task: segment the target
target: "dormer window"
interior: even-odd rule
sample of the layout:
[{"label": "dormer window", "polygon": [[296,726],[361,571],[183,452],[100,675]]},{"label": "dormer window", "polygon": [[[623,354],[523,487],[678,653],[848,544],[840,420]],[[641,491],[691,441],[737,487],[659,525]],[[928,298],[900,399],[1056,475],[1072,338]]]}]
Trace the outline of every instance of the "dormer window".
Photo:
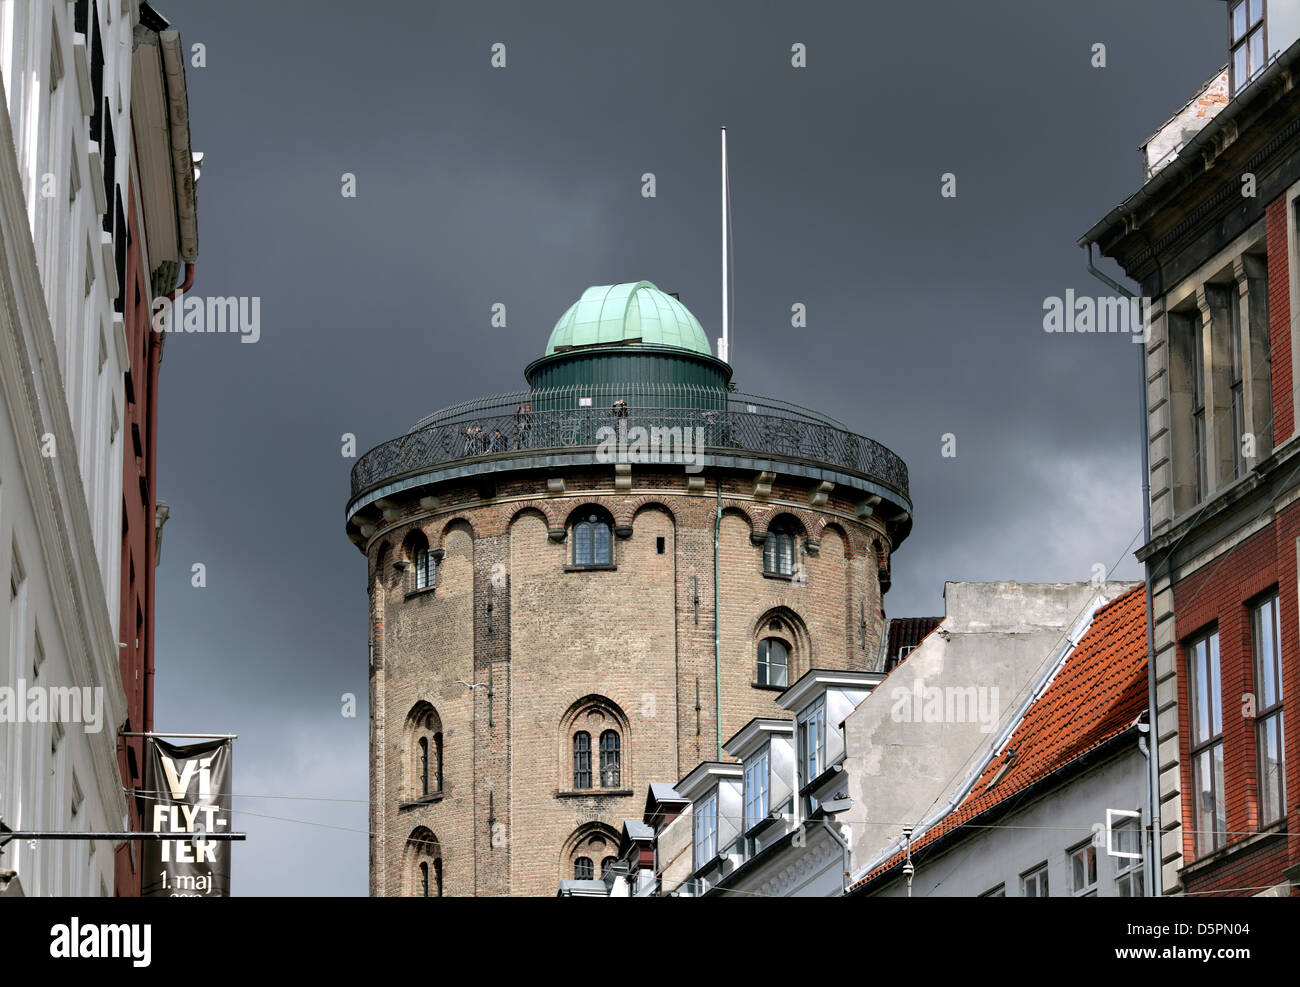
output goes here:
[{"label": "dormer window", "polygon": [[716,790],[707,796],[694,804],[693,811],[694,835],[694,871],[711,862],[718,854],[718,799]]},{"label": "dormer window", "polygon": [[1267,62],[1264,8],[1264,0],[1240,0],[1229,7],[1232,78],[1232,91],[1235,95],[1263,70]]}]

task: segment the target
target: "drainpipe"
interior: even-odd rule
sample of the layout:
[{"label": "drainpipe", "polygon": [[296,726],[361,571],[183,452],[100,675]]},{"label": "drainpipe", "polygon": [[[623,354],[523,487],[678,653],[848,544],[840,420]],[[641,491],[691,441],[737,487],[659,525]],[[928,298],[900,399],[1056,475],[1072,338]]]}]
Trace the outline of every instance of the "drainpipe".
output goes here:
[{"label": "drainpipe", "polygon": [[[1148,795],[1150,795],[1150,780],[1155,774],[1153,752],[1147,737],[1151,732],[1151,725],[1141,723],[1140,718],[1135,724],[1138,730],[1138,742],[1139,750],[1143,757],[1147,771],[1148,785]],[[1156,870],[1157,858],[1153,855],[1155,839],[1146,841],[1144,854],[1149,881]],[[1150,798],[1147,810],[1150,811]]]},{"label": "drainpipe", "polygon": [[719,539],[721,512],[720,475],[716,481],[716,500],[714,542],[714,569],[713,573],[715,626],[714,631],[715,657],[715,696],[716,760],[721,761],[722,750],[721,745],[721,685],[720,662],[720,618],[719,601],[720,597],[719,578]]},{"label": "drainpipe", "polygon": [[[1156,678],[1154,643],[1152,575],[1150,566],[1146,566],[1144,585],[1146,620],[1148,716],[1152,741],[1147,754],[1148,850],[1150,864],[1149,887],[1154,898],[1162,895],[1161,882],[1159,835],[1161,826],[1158,805],[1159,777],[1158,756],[1150,756],[1158,753]],[[1145,339],[1141,346],[1141,376],[1140,385],[1142,498],[1144,545],[1151,542],[1150,491],[1147,390],[1147,345]],[[1098,269],[1093,263],[1092,242],[1087,243],[1087,271],[1129,300],[1135,297],[1133,293]]]},{"label": "drainpipe", "polygon": [[171,291],[166,297],[169,300],[175,300],[178,295],[188,291],[193,286],[195,265],[193,262],[187,262],[184,267],[185,275],[183,282]]},{"label": "drainpipe", "polygon": [[847,895],[850,870],[850,849],[847,843],[834,824],[826,816],[818,820],[841,848],[842,861],[841,874],[841,898]]}]

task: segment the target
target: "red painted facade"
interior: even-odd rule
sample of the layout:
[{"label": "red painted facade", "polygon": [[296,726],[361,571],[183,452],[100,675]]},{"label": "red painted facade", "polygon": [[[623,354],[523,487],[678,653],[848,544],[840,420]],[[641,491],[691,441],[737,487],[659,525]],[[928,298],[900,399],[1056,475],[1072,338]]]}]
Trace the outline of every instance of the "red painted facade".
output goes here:
[{"label": "red painted facade", "polygon": [[[1287,882],[1287,871],[1300,865],[1300,842],[1287,837],[1300,831],[1300,733],[1293,714],[1300,691],[1300,601],[1296,570],[1300,559],[1300,502],[1273,509],[1300,491],[1293,475],[1280,495],[1235,523],[1238,531],[1263,521],[1265,526],[1173,584],[1174,614],[1179,641],[1178,691],[1185,892],[1190,894],[1251,895]],[[1196,856],[1191,747],[1190,643],[1212,629],[1219,634],[1227,843],[1220,849]],[[1253,703],[1256,690],[1251,606],[1275,591],[1278,595],[1285,752],[1284,819],[1272,822],[1261,818],[1260,763]],[[1278,197],[1265,208],[1274,447],[1283,445],[1294,433],[1291,362],[1290,279],[1285,196]],[[1217,540],[1233,537],[1234,529],[1210,518],[1204,526]],[[1300,896],[1293,882],[1291,896]]]},{"label": "red painted facade", "polygon": [[[139,225],[133,187],[128,198],[128,242],[124,296],[125,331],[130,358],[125,387],[123,511],[119,640],[119,662],[127,703],[128,716],[123,733],[152,731],[153,727],[154,620],[156,542],[155,503],[158,377],[163,335],[152,331],[150,286],[140,249]],[[148,800],[129,792],[144,789],[144,738],[119,736],[118,755],[123,784],[128,789],[129,829],[136,832],[144,828]],[[121,843],[116,849],[116,896],[137,897],[141,892],[140,843]]]}]

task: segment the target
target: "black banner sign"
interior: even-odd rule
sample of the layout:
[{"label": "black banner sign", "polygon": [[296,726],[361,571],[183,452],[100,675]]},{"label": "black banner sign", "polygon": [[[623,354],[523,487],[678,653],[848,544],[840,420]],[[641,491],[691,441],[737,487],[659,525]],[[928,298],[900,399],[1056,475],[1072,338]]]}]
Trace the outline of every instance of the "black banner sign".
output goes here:
[{"label": "black banner sign", "polygon": [[226,739],[176,746],[151,737],[147,744],[145,782],[150,801],[145,814],[145,828],[153,832],[189,833],[184,839],[148,841],[143,843],[142,897],[229,897],[230,841],[204,840],[203,833],[231,832],[232,741]]}]

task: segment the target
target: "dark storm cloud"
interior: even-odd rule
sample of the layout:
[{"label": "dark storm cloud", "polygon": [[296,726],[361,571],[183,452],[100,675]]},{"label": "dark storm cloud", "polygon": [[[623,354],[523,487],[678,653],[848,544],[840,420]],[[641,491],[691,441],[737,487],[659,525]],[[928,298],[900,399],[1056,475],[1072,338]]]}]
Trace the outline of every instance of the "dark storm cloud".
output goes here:
[{"label": "dark storm cloud", "polygon": [[[237,730],[236,791],[365,799],[366,601],[363,560],[342,531],[349,461],[340,456],[340,435],[355,432],[361,452],[443,404],[522,386],[521,367],[541,352],[551,325],[587,285],[645,278],[679,293],[714,338],[719,334],[717,126],[727,124],[732,158],[737,303],[734,361],[740,387],[818,407],[890,446],[910,463],[916,526],[895,560],[890,614],[941,613],[944,579],[1080,580],[1121,556],[1140,525],[1136,346],[1119,337],[1048,336],[1041,328],[1045,296],[1104,291],[1087,276],[1075,238],[1138,184],[1137,145],[1224,62],[1223,4],[1210,0],[895,3],[457,4],[158,0],[187,43],[205,43],[208,66],[188,72],[194,147],[207,153],[199,190],[198,294],[261,296],[261,341],[214,335],[169,337],[161,378],[160,496],[172,504],[158,580],[158,725],[175,730]],[[254,841],[235,856],[235,893],[365,893],[364,805],[264,802],[241,822]],[[340,716],[340,695],[352,692],[362,703],[357,720]],[[506,43],[508,68],[489,68],[489,46]],[[507,305],[508,329],[489,328],[492,303]],[[790,68],[792,43],[807,44],[807,69]],[[807,329],[789,327],[794,302],[808,305]],[[957,175],[957,199],[939,197],[942,173]],[[1089,66],[1092,43],[1106,43],[1108,68]],[[657,175],[657,198],[640,197],[642,173]],[[340,196],[342,173],[357,175],[357,198]],[[207,565],[207,588],[190,586],[192,563]],[[944,433],[956,435],[957,458],[939,456]]]}]

